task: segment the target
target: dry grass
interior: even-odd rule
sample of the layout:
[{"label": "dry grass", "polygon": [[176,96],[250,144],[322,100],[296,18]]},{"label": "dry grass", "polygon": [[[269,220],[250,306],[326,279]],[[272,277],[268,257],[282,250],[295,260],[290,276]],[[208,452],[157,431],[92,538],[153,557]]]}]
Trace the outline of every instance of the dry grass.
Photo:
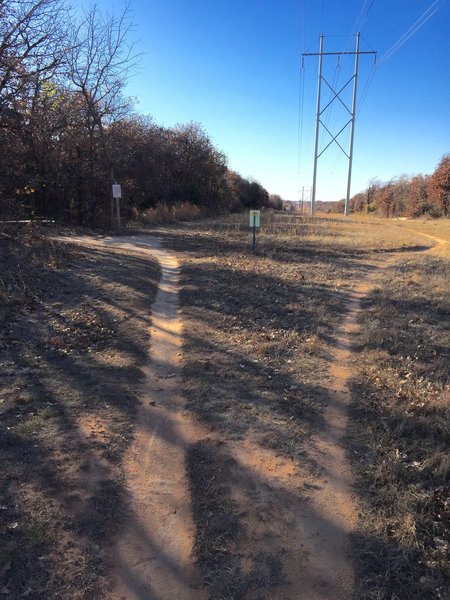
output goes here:
[{"label": "dry grass", "polygon": [[20,308],[33,303],[41,270],[51,271],[60,268],[65,263],[65,254],[61,246],[43,238],[35,226],[14,225],[16,226],[3,227],[0,233],[0,256],[1,260],[0,283],[0,323],[6,322],[9,316]]},{"label": "dry grass", "polygon": [[[390,230],[393,235],[397,229],[397,235],[402,236],[407,232],[414,233],[420,238],[422,233],[426,235],[422,239],[429,236],[450,242],[450,219],[441,218],[439,219],[425,218],[411,219],[404,217],[400,218],[386,219],[372,215],[356,214],[352,214],[349,218],[342,215],[318,215],[318,218],[330,220],[345,221],[359,224],[363,227],[371,226],[375,225]],[[447,257],[450,253],[450,245],[446,252]]]},{"label": "dry grass", "polygon": [[150,225],[154,225],[167,224],[176,222],[193,221],[200,219],[202,216],[202,212],[199,207],[189,202],[184,202],[170,206],[166,204],[159,203],[154,207],[147,209],[142,213],[135,216],[135,224]]},{"label": "dry grass", "polygon": [[77,249],[50,241],[37,230],[26,229],[3,232],[1,248],[1,265],[3,325],[0,337],[0,362],[2,377],[0,408],[0,538],[0,589],[7,598],[29,597],[38,600],[100,598],[105,594],[106,545],[117,529],[126,506],[120,461],[131,436],[141,373],[139,368],[147,359],[148,317],[160,270],[148,261],[130,254]]},{"label": "dry grass", "polygon": [[[186,226],[165,233],[167,244],[181,251],[183,287],[181,301],[185,326],[184,367],[185,387],[190,409],[224,441],[256,434],[260,444],[268,446],[313,472],[315,465],[306,465],[301,447],[320,424],[322,409],[328,398],[324,383],[334,346],[334,331],[344,312],[350,294],[358,281],[373,269],[382,253],[425,248],[424,241],[407,231],[399,236],[398,230],[370,224],[364,225],[322,219],[295,221],[290,216],[278,215],[259,233],[257,254],[250,252],[251,238],[242,215],[225,222],[209,222]],[[232,485],[227,468],[227,448],[211,445],[193,448],[189,463],[197,531],[196,551],[199,562],[211,591],[211,598],[271,598],[270,587],[280,582],[275,576],[270,585],[249,583],[239,557],[239,541],[246,533],[227,492]],[[220,533],[220,545],[216,547],[217,536],[211,530],[207,515],[223,513],[222,523],[233,522],[233,527]]]},{"label": "dry grass", "polygon": [[[349,441],[358,475],[363,527],[355,543],[361,581],[357,599],[445,599],[448,581],[449,473],[449,322],[448,263],[438,257],[401,254],[433,245],[432,241],[394,222],[264,216],[256,254],[250,252],[251,239],[244,215],[222,222],[202,222],[179,226],[163,233],[167,244],[180,251],[183,264],[181,301],[185,328],[183,370],[189,407],[224,442],[256,432],[258,441],[306,468],[300,447],[317,428],[327,396],[324,381],[335,344],[334,333],[354,287],[386,253],[399,252],[399,268],[393,269],[370,299],[358,348],[357,373],[353,382],[355,427]],[[138,256],[121,252],[76,249],[50,244],[38,233],[28,232],[0,238],[3,331],[0,340],[0,360],[4,382],[1,401],[0,548],[1,585],[12,598],[29,597],[38,599],[102,597],[106,563],[105,548],[126,507],[120,464],[132,430],[141,365],[146,361],[148,315],[160,271]],[[206,441],[189,449],[188,464],[197,530],[195,551],[213,599],[268,599],[283,577],[279,556],[259,556],[259,569],[242,565],[238,547],[245,530],[230,491],[232,466],[224,444]]]},{"label": "dry grass", "polygon": [[[298,242],[304,238],[308,242],[313,242],[320,247],[327,248],[332,252],[341,250],[348,253],[352,251],[367,254],[372,252],[403,251],[410,249],[424,249],[433,246],[434,242],[421,236],[419,227],[416,231],[407,226],[409,222],[368,217],[350,217],[319,215],[313,218],[294,213],[289,213],[266,210],[261,214],[261,227],[258,234],[258,239],[263,243],[274,238],[279,240],[285,238],[291,240],[296,237]],[[222,220],[203,221],[192,226],[203,231],[217,231],[221,234],[233,234],[238,232],[248,235],[248,213],[232,215]],[[443,227],[448,231],[450,226],[444,223]]]},{"label": "dry grass", "polygon": [[362,516],[359,533],[355,543],[355,553],[360,575],[359,599],[448,599],[450,582],[450,462],[448,453],[450,446],[450,266],[448,261],[433,256],[418,256],[401,262],[389,271],[367,302],[355,365],[356,373],[353,383],[353,415],[350,442],[354,449],[354,462],[358,477]]},{"label": "dry grass", "polygon": [[197,528],[194,552],[213,600],[222,600],[252,598],[265,598],[276,587],[284,583],[281,558],[270,552],[256,552],[251,563],[242,564],[239,548],[240,539],[246,535],[240,519],[239,505],[233,500],[230,484],[234,462],[228,455],[222,443],[207,439],[192,446],[188,452],[187,463],[188,474],[190,478],[194,518]]},{"label": "dry grass", "polygon": [[450,219],[423,220],[417,219],[418,220],[398,221],[397,226],[401,229],[408,229],[408,230],[433,236],[440,239],[450,242]]}]

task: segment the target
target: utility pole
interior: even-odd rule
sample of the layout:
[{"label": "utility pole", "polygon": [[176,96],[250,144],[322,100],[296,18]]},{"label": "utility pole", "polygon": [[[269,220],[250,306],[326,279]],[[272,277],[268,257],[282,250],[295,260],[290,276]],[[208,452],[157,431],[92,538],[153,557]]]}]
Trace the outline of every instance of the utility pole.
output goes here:
[{"label": "utility pole", "polygon": [[356,109],[357,86],[358,80],[359,53],[360,41],[360,33],[358,32],[356,36],[356,46],[354,70],[353,81],[354,81],[352,98],[351,121],[351,125],[349,149],[349,162],[348,171],[347,190],[344,211],[346,217],[349,213],[349,207],[351,184],[353,154],[354,136],[354,132]]},{"label": "utility pole", "polygon": [[[334,141],[348,159],[348,166],[347,189],[344,214],[349,215],[349,205],[351,185],[354,139],[354,132],[356,112],[357,89],[359,60],[359,56],[368,54],[376,55],[376,51],[360,51],[360,33],[356,33],[356,47],[354,51],[324,52],[324,37],[323,32],[320,36],[319,53],[303,53],[301,57],[310,56],[319,56],[318,82],[315,135],[313,177],[311,203],[311,214],[313,215],[315,211],[316,195],[317,173],[317,164],[320,157],[331,145]],[[334,88],[326,79],[323,75],[323,58],[326,56],[341,56],[344,55],[355,55],[354,71],[353,74],[344,85],[337,92]],[[322,116],[335,100],[338,100],[349,114],[350,118],[335,136],[323,121]],[[331,141],[319,152],[319,133],[321,125],[331,137]],[[350,139],[348,153],[342,146],[337,138],[346,130],[350,124]],[[333,96],[329,102],[322,108],[321,97],[322,85],[323,81],[331,91]],[[352,104],[350,109],[341,96],[347,86],[353,82]]]},{"label": "utility pole", "polygon": [[315,212],[316,192],[317,168],[318,157],[319,136],[321,108],[321,88],[322,76],[323,54],[324,35],[321,32],[320,38],[319,57],[318,80],[316,119],[315,134],[314,157],[313,177],[311,201],[311,216],[313,216]]},{"label": "utility pole", "polygon": [[[307,193],[311,194],[311,188],[309,187],[302,186],[301,195],[301,211],[300,211],[303,216],[304,212],[305,194],[305,192],[309,192]],[[309,200],[311,203],[311,195],[309,195]]]}]

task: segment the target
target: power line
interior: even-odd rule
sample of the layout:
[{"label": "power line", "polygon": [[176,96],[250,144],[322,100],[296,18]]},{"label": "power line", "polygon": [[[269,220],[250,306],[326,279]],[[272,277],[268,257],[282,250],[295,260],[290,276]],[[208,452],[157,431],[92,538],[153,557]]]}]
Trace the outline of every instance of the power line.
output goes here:
[{"label": "power line", "polygon": [[306,2],[303,0],[298,0],[297,8],[298,16],[298,20],[299,42],[300,50],[305,52],[306,42]]},{"label": "power line", "polygon": [[[363,0],[362,6],[351,31],[351,34],[347,37],[347,41],[343,49],[347,51],[350,46],[351,42],[354,38],[357,31],[361,32],[362,29],[366,22],[370,12],[373,7],[375,0]],[[340,57],[339,56],[335,72],[335,76],[333,79],[332,87],[337,89],[342,71],[342,69],[339,61]],[[327,127],[331,119],[333,111],[333,104],[327,114],[326,123]],[[324,135],[324,131],[322,131],[321,145],[323,143]]]},{"label": "power line", "polygon": [[[364,25],[372,8],[374,4],[375,0],[364,0],[361,10],[358,16],[354,26],[352,30],[351,37],[353,37],[357,31],[361,32]],[[364,10],[370,1],[370,5],[364,15]]]},{"label": "power line", "polygon": [[363,90],[359,104],[359,107],[357,111],[357,115],[359,115],[363,106],[370,87],[374,78],[376,71],[376,63],[374,63],[370,72]]},{"label": "power line", "polygon": [[[370,87],[374,78],[376,72],[377,66],[377,58],[375,53],[371,70],[368,76],[362,92],[358,110],[357,111],[357,115],[359,115],[363,106]],[[367,46],[374,50],[372,46],[361,36]]]},{"label": "power line", "polygon": [[400,48],[403,45],[439,10],[439,7],[441,0],[435,0],[402,36],[391,47],[381,58],[378,62],[378,64],[374,63],[371,72],[370,72],[363,91],[361,97],[357,114],[359,114],[363,106],[371,84],[374,78],[377,68],[396,53]]},{"label": "power line", "polygon": [[394,55],[411,37],[417,33],[422,26],[439,10],[439,5],[442,0],[434,0],[434,1],[415,22],[387,51],[381,58],[379,62],[379,65],[383,63]]},{"label": "power line", "polygon": [[302,167],[303,149],[303,127],[304,105],[304,91],[305,73],[305,69],[303,65],[300,71],[299,92],[298,115],[298,130],[297,153],[297,165],[298,175],[300,175]]},{"label": "power line", "polygon": [[[302,58],[302,66],[300,70],[298,97],[298,120],[297,143],[297,170],[298,182],[300,179],[300,175],[302,167],[303,143],[303,126],[304,104],[304,88],[305,72]],[[306,39],[306,18],[304,4],[303,0],[298,0],[297,7],[298,31],[298,37],[299,49],[301,53],[305,51]]]}]

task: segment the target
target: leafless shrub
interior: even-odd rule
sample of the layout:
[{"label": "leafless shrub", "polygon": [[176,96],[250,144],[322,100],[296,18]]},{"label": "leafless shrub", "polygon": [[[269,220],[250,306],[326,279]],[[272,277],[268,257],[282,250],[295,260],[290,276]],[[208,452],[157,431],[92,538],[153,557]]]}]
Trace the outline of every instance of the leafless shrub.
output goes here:
[{"label": "leafless shrub", "polygon": [[180,221],[193,221],[202,217],[202,212],[199,207],[189,202],[184,202],[171,206],[163,203],[159,203],[154,207],[145,210],[143,213],[136,216],[136,220],[148,225],[165,224]]}]

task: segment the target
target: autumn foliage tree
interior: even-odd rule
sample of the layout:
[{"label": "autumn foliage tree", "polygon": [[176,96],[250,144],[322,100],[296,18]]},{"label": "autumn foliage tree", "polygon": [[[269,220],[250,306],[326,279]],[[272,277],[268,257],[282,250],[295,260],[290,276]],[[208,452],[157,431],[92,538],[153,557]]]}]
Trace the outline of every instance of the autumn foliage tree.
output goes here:
[{"label": "autumn foliage tree", "polygon": [[389,217],[394,216],[396,209],[396,201],[395,186],[394,182],[390,182],[382,187],[379,193],[378,201],[378,205],[384,216]]},{"label": "autumn foliage tree", "polygon": [[432,202],[444,216],[448,217],[450,213],[450,154],[446,154],[442,158],[436,170],[430,178],[429,185],[429,195]]},{"label": "autumn foliage tree", "polygon": [[407,207],[406,216],[414,218],[422,215],[429,211],[430,207],[428,196],[428,178],[421,175],[417,175],[411,179],[408,190],[407,199]]},{"label": "autumn foliage tree", "polygon": [[[352,212],[363,212],[367,211],[374,212],[386,217],[407,216],[412,218],[427,215],[433,217],[450,217],[450,154],[445,154],[433,174],[429,176],[423,175],[416,175],[412,177],[403,176],[385,183],[379,181],[375,179],[370,179],[368,189],[353,196],[350,204]],[[367,202],[362,201],[366,198]]]},{"label": "autumn foliage tree", "polygon": [[68,10],[63,0],[0,0],[0,211],[18,216],[47,216],[84,225],[106,225],[111,222],[111,183],[121,182],[124,196],[122,204],[124,218],[160,204],[170,207],[178,203],[189,203],[204,212],[266,206],[269,200],[268,192],[257,182],[228,171],[226,156],[214,144],[198,122],[164,128],[148,118],[133,114],[130,101],[123,94],[125,83],[137,60],[130,34],[132,23],[126,9],[118,16],[104,14],[95,5],[76,18]]}]

